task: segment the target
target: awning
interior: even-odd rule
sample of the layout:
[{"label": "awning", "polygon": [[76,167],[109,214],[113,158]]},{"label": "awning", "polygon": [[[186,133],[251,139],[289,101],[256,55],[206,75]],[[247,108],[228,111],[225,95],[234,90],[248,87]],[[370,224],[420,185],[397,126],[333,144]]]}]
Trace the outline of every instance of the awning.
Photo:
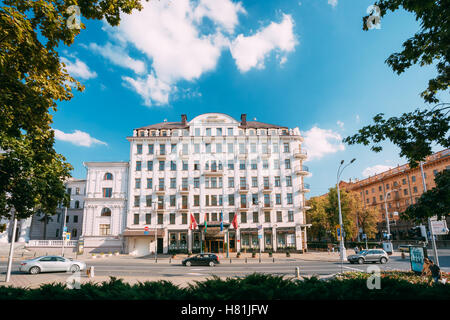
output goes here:
[{"label": "awning", "polygon": [[[155,233],[155,229],[149,229],[146,233],[144,229],[128,229],[124,231],[122,235],[123,237],[138,236],[153,237],[154,239]],[[157,236],[164,236],[164,230],[160,229],[157,229]]]}]

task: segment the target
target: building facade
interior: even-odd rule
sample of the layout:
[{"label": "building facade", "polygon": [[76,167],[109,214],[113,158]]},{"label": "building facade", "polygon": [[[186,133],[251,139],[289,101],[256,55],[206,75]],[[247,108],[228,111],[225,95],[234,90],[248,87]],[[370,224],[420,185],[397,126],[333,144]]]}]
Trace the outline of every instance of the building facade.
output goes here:
[{"label": "building facade", "polygon": [[[358,180],[346,182],[340,182],[340,187],[359,193],[363,202],[364,207],[376,207],[380,212],[378,225],[380,234],[387,229],[385,202],[386,201],[388,217],[389,217],[391,233],[394,240],[406,238],[407,232],[413,225],[409,222],[403,221],[399,218],[399,213],[405,211],[408,206],[416,203],[424,191],[424,187],[420,167],[410,168],[408,163],[362,180]],[[429,156],[423,162],[426,190],[430,190],[435,187],[434,179],[437,173],[450,168],[450,149],[446,149]]]},{"label": "building facade", "polygon": [[[208,113],[196,117],[190,121],[183,115],[180,122],[165,122],[134,129],[133,135],[127,138],[130,143],[130,161],[125,163],[85,163],[87,170],[86,204],[84,210],[83,238],[85,249],[110,248],[114,250],[120,247],[122,252],[137,255],[174,252],[199,252],[202,245],[205,251],[216,252],[254,250],[281,250],[287,248],[301,251],[306,248],[305,200],[304,196],[309,190],[304,187],[303,178],[309,174],[303,163],[307,155],[301,148],[302,138],[298,128],[293,129],[254,121],[247,121],[243,114],[240,122],[225,114]],[[198,229],[189,228],[194,217]],[[236,215],[237,230],[231,225]]]}]

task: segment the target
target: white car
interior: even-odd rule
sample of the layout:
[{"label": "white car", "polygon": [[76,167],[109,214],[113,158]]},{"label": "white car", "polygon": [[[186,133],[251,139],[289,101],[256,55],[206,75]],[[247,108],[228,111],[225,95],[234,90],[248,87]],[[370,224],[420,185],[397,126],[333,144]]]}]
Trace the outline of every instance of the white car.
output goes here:
[{"label": "white car", "polygon": [[86,264],[83,262],[70,259],[59,256],[43,256],[28,260],[22,262],[19,268],[19,271],[28,273],[33,274],[37,274],[41,272],[70,272],[74,273],[86,269]]}]

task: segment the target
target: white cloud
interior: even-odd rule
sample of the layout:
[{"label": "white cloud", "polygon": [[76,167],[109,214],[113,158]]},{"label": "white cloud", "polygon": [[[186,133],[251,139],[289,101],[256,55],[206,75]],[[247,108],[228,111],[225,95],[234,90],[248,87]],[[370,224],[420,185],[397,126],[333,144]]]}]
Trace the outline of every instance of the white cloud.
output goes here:
[{"label": "white cloud", "polygon": [[194,15],[198,23],[200,21],[205,17],[207,17],[225,29],[228,33],[233,34],[235,28],[238,23],[238,14],[241,13],[245,14],[246,10],[242,6],[241,2],[235,3],[228,0],[200,0],[198,7],[194,10]]},{"label": "white cloud", "polygon": [[374,165],[376,166],[369,167],[363,170],[362,175],[365,177],[373,176],[373,175],[381,173],[390,169],[394,167],[391,166],[383,165]]},{"label": "white cloud", "polygon": [[304,147],[308,153],[308,160],[320,159],[327,154],[330,154],[345,150],[341,135],[331,130],[322,129],[315,126],[304,133]]},{"label": "white cloud", "polygon": [[293,32],[293,27],[294,25],[292,17],[284,13],[282,22],[278,23],[273,22],[268,26],[262,29],[255,34],[247,37],[242,34],[238,35],[236,39],[233,40],[230,46],[230,50],[232,55],[235,60],[238,67],[241,72],[246,72],[252,68],[256,68],[260,69],[264,68],[264,60],[271,51],[278,50],[284,54],[293,51],[298,42]]},{"label": "white cloud", "polygon": [[338,0],[328,0],[328,5],[329,3],[332,7],[336,7],[338,3]]},{"label": "white cloud", "polygon": [[344,123],[341,121],[339,120],[338,119],[337,124],[342,130],[344,126]]},{"label": "white cloud", "polygon": [[[193,82],[206,73],[214,70],[223,51],[231,49],[235,30],[239,23],[239,15],[247,14],[241,2],[234,2],[230,0],[180,0],[172,1],[163,0],[143,2],[143,10],[135,12],[131,15],[122,14],[120,26],[112,28],[105,23],[103,29],[110,35],[111,44],[101,47],[91,44],[95,52],[109,59],[112,63],[129,68],[140,75],[133,77],[123,75],[124,84],[143,97],[145,105],[168,104],[172,94],[177,92],[177,83],[181,81]],[[290,15],[283,15],[283,20],[280,24],[273,23],[252,37],[240,36],[234,47],[235,57],[240,63],[246,54],[246,48],[251,51],[247,53],[256,59],[258,66],[262,66],[265,58],[271,50],[277,50],[283,54],[280,58],[281,65],[286,62],[286,52],[292,51],[296,42],[292,31],[293,21]],[[144,58],[134,59],[126,54],[138,50]],[[261,47],[256,50],[248,45],[242,48],[249,41],[257,42]],[[147,66],[147,70],[143,71],[141,62]],[[101,53],[102,49],[109,49]]]},{"label": "white cloud", "polygon": [[72,76],[76,78],[86,79],[85,80],[97,77],[97,76],[96,72],[92,72],[86,64],[77,58],[75,56],[75,61],[73,62],[68,59],[64,57],[61,57],[61,61],[66,65],[67,72]]},{"label": "white cloud", "polygon": [[95,43],[91,43],[88,48],[106,58],[114,64],[123,67],[128,68],[134,71],[135,73],[140,74],[144,73],[146,71],[145,64],[143,61],[133,59],[126,53],[123,47],[111,44],[112,43],[107,43],[103,46],[100,46]]},{"label": "white cloud", "polygon": [[71,143],[78,146],[90,147],[94,144],[99,144],[106,145],[108,144],[104,142],[99,140],[92,137],[87,133],[79,130],[75,130],[74,133],[64,133],[63,131],[56,129],[54,129],[55,135],[55,139],[62,141],[70,142]]},{"label": "white cloud", "polygon": [[139,78],[135,79],[128,77],[122,77],[123,80],[135,91],[144,99],[144,104],[148,106],[152,105],[152,100],[154,104],[160,105],[167,104],[169,99],[169,94],[177,89],[169,84],[164,82],[156,78],[152,73],[145,78]]}]

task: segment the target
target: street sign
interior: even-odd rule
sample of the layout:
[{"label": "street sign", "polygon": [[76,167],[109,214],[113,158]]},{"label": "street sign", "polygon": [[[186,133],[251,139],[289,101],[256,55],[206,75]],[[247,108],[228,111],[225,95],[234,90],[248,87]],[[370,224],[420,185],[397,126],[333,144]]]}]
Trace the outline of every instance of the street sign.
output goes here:
[{"label": "street sign", "polygon": [[258,236],[258,239],[262,239],[262,235],[260,233]]},{"label": "street sign", "polygon": [[340,239],[341,237],[340,226],[336,226],[336,230],[337,238]]},{"label": "street sign", "polygon": [[68,227],[64,227],[64,230],[62,231],[67,232],[68,229],[66,228]]},{"label": "street sign", "polygon": [[424,260],[425,256],[424,248],[422,247],[414,246],[410,246],[410,256],[411,270],[417,273],[421,273],[423,269]]},{"label": "street sign", "polygon": [[66,233],[66,240],[69,241],[71,237],[71,233]]},{"label": "street sign", "polygon": [[362,234],[362,239],[366,239],[366,234]]},{"label": "street sign", "polygon": [[432,229],[434,235],[446,235],[449,233],[449,229],[447,227],[446,220],[442,220],[438,221],[431,221],[431,225]]}]

